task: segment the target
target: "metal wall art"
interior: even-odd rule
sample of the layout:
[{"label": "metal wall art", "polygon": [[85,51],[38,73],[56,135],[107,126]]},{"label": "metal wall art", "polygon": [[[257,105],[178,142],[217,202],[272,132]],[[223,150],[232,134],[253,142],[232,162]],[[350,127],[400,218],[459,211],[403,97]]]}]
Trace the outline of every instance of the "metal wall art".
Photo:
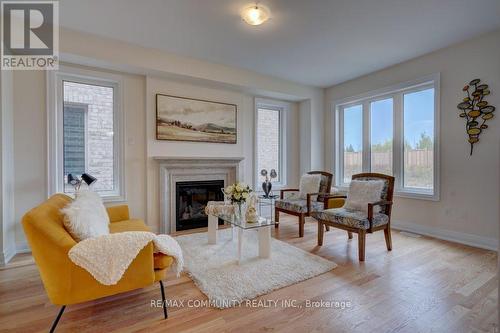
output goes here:
[{"label": "metal wall art", "polygon": [[265,194],[264,195],[265,198],[269,198],[269,194],[270,194],[272,188],[272,184],[270,180],[271,179],[273,179],[277,177],[277,173],[275,169],[271,169],[270,173],[268,175],[268,171],[266,169],[262,169],[260,173],[261,173],[261,176],[265,177],[265,181],[262,183],[262,187]]},{"label": "metal wall art", "polygon": [[462,112],[458,115],[466,120],[466,130],[469,137],[468,141],[470,144],[470,156],[473,152],[473,147],[475,143],[479,142],[479,137],[483,130],[488,128],[486,121],[494,117],[493,112],[495,111],[495,107],[489,104],[484,98],[491,93],[487,84],[480,84],[480,79],[471,80],[468,85],[464,86],[462,90],[467,94],[463,101],[457,105],[458,109]]}]

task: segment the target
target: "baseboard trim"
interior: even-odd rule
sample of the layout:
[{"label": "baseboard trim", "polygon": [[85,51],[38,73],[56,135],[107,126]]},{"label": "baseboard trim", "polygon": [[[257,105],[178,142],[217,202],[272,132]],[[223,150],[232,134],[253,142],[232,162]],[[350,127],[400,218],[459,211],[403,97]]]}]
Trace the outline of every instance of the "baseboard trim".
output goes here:
[{"label": "baseboard trim", "polygon": [[18,254],[23,253],[27,253],[31,252],[31,250],[28,245],[26,241],[21,241],[16,243],[16,253]]},{"label": "baseboard trim", "polygon": [[432,237],[471,246],[489,250],[498,251],[498,240],[494,238],[486,237],[449,230],[438,228],[420,225],[419,224],[401,221],[392,221],[391,226],[393,229],[405,231]]},{"label": "baseboard trim", "polygon": [[14,247],[10,247],[12,248],[8,249],[4,252],[0,252],[0,266],[5,266],[16,254],[16,250]]}]

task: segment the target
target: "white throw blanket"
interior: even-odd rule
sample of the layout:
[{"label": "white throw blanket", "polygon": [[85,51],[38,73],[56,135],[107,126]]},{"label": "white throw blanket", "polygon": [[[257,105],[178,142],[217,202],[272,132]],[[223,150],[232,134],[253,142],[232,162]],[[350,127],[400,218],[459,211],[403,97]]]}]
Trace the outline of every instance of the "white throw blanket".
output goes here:
[{"label": "white throw blanket", "polygon": [[104,285],[115,285],[122,277],[129,266],[139,253],[148,243],[152,241],[154,245],[154,253],[158,252],[174,257],[174,262],[172,268],[178,277],[184,266],[182,251],[176,240],[170,236],[166,235],[156,235],[150,232],[136,231],[130,231],[99,236],[81,241],[71,248],[68,254],[72,262],[88,271],[97,281]]}]

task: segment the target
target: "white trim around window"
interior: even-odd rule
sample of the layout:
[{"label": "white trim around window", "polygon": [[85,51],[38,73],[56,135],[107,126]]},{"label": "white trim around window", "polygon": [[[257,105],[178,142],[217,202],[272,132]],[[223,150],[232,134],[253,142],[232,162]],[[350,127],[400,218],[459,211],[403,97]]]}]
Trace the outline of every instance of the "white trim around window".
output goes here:
[{"label": "white trim around window", "polygon": [[[332,164],[335,170],[335,182],[338,187],[345,189],[349,186],[343,180],[344,128],[344,109],[357,105],[362,106],[362,172],[370,172],[371,167],[370,118],[370,102],[393,98],[393,127],[392,166],[393,174],[396,178],[395,191],[395,196],[439,201],[440,189],[440,150],[440,74],[436,73],[419,79],[376,90],[352,97],[334,101],[332,105],[332,128],[335,133],[332,137],[332,146],[335,150],[332,155]],[[432,190],[408,187],[404,187],[404,132],[404,117],[403,95],[431,88],[434,88],[434,117],[433,150],[433,186]]]},{"label": "white trim around window", "polygon": [[99,193],[105,202],[120,202],[126,200],[126,196],[124,176],[125,172],[124,167],[124,118],[122,110],[123,86],[123,78],[119,75],[99,71],[84,69],[66,65],[60,65],[58,71],[46,71],[47,85],[47,121],[48,135],[47,139],[48,147],[47,152],[48,156],[47,163],[48,191],[48,196],[58,193],[64,193],[64,172],[63,149],[63,81],[71,81],[84,84],[104,86],[113,88],[113,175],[114,190],[110,191],[101,191]]},{"label": "white trim around window", "polygon": [[273,182],[273,190],[287,187],[287,143],[286,145],[288,115],[291,107],[290,103],[282,101],[263,98],[255,98],[254,127],[255,137],[254,146],[255,144],[254,155],[254,183],[256,191],[261,191],[262,177],[258,168],[259,163],[258,158],[258,109],[262,108],[279,111],[280,115],[280,135],[279,139],[280,143],[279,152],[280,152],[279,163],[279,170],[277,170],[279,177],[279,182]]}]

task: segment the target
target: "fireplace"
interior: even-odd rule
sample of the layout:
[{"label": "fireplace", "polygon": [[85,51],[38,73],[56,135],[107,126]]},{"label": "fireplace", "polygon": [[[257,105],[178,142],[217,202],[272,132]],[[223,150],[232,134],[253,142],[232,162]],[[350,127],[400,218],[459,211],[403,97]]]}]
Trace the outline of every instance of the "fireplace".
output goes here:
[{"label": "fireplace", "polygon": [[205,227],[208,225],[208,218],[204,211],[208,201],[224,201],[223,195],[221,190],[224,186],[224,180],[205,180],[203,181],[180,181],[176,182],[176,231]]},{"label": "fireplace", "polygon": [[[178,231],[177,226],[178,213],[177,208],[179,200],[177,196],[177,184],[185,182],[196,182],[219,181],[216,192],[221,201],[223,196],[220,190],[223,187],[243,179],[244,172],[242,160],[243,162],[243,157],[179,157],[157,156],[153,158],[159,162],[160,204],[160,233],[172,234]],[[148,215],[148,219],[155,219],[153,218]],[[207,226],[208,221],[202,224]]]}]

